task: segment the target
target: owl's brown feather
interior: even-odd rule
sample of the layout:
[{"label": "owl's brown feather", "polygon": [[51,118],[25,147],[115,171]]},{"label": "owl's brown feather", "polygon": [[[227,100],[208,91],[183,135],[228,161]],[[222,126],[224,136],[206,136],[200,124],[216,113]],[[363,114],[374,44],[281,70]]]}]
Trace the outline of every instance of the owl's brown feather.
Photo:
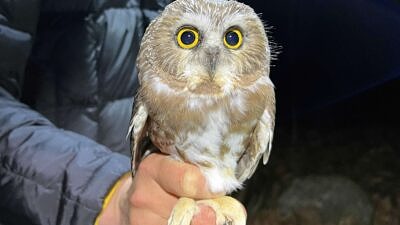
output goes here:
[{"label": "owl's brown feather", "polygon": [[132,111],[132,117],[130,123],[129,132],[131,140],[132,162],[132,172],[134,175],[140,162],[141,158],[144,153],[146,143],[146,139],[148,135],[147,132],[149,124],[149,120],[147,108],[139,101],[137,101]]},{"label": "owl's brown feather", "polygon": [[[162,152],[170,154],[173,158],[195,164],[199,167],[205,176],[212,191],[221,191],[230,192],[240,187],[241,183],[252,175],[262,155],[265,161],[268,159],[274,126],[275,112],[275,98],[273,85],[269,78],[270,55],[268,41],[262,22],[250,7],[236,1],[178,0],[169,5],[161,15],[148,26],[139,51],[138,63],[140,86],[136,100],[136,105],[131,125],[132,129],[133,163],[135,167],[139,161],[141,146],[140,142],[149,138]],[[192,49],[181,49],[176,42],[176,32],[183,26],[193,26],[199,31],[201,38],[199,45]],[[235,50],[226,48],[222,40],[226,31],[232,27],[238,27],[243,33],[243,45]],[[214,68],[210,70],[209,49],[217,52],[218,57]],[[210,77],[209,71],[216,72]]]}]

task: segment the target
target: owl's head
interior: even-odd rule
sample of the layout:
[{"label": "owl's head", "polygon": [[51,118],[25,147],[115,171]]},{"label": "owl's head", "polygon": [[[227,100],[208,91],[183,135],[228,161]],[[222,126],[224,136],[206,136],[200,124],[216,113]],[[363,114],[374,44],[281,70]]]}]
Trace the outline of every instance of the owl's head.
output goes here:
[{"label": "owl's head", "polygon": [[[224,0],[176,0],[165,8],[161,15],[153,21],[147,29],[141,45],[138,66],[142,77],[155,74],[172,88],[183,89],[195,94],[204,94],[217,93],[228,94],[237,87],[249,86],[261,77],[269,75],[270,51],[268,41],[263,24],[252,8],[242,3]],[[147,74],[143,72],[149,69],[153,72]]]}]

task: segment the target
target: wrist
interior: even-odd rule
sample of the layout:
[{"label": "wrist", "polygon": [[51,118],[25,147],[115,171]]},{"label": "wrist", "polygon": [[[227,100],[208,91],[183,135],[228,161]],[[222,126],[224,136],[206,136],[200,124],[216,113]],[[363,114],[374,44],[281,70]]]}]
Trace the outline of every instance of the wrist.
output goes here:
[{"label": "wrist", "polygon": [[126,211],[128,208],[128,192],[132,182],[132,178],[131,173],[127,173],[121,177],[114,185],[107,195],[104,201],[102,210],[96,220],[95,225],[106,225],[123,224],[127,224],[128,218],[128,212]]}]

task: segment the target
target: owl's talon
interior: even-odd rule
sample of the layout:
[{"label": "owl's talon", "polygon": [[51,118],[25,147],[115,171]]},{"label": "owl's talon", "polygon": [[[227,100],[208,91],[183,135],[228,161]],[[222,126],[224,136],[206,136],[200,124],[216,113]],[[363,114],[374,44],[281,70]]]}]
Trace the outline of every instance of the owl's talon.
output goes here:
[{"label": "owl's talon", "polygon": [[226,216],[224,225],[233,225],[233,221],[229,218],[227,218]]}]

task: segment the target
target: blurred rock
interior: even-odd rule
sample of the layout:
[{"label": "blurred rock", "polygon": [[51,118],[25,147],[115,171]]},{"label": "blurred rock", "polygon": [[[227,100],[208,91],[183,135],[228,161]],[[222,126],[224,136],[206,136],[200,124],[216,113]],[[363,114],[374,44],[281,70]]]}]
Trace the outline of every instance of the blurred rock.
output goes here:
[{"label": "blurred rock", "polygon": [[393,201],[388,197],[383,197],[383,198],[376,195],[372,197],[376,208],[374,218],[374,225],[400,225],[399,216],[400,211],[398,207],[394,206],[399,204],[397,203],[393,203]]},{"label": "blurred rock", "polygon": [[[359,186],[349,179],[337,176],[309,176],[304,178],[298,178],[294,179],[291,185],[285,190],[279,198],[277,204],[277,213],[281,224],[314,225],[371,225],[373,220],[373,206],[368,196]],[[295,223],[289,222],[294,220]]]}]

